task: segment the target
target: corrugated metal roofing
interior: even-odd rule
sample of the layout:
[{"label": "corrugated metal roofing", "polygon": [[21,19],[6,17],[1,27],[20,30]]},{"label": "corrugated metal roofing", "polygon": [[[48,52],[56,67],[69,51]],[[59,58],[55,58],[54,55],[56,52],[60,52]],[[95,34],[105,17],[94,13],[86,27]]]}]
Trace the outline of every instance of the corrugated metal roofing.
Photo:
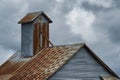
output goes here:
[{"label": "corrugated metal roofing", "polygon": [[21,67],[23,66],[21,65],[23,65],[31,59],[26,58],[28,59],[24,59],[20,58],[20,54],[21,56],[20,51],[17,51],[14,55],[9,58],[4,64],[0,66],[0,80],[5,80],[10,77],[13,73],[15,71]]},{"label": "corrugated metal roofing", "polygon": [[33,21],[40,15],[42,15],[47,18],[50,23],[52,23],[52,20],[42,11],[38,12],[35,12],[29,13],[18,22],[19,23],[28,23]]},{"label": "corrugated metal roofing", "polygon": [[20,67],[25,63],[29,61],[29,59],[20,59],[20,52],[19,51],[17,52],[11,57],[2,65],[0,67],[0,75],[10,74],[14,71],[18,69]]},{"label": "corrugated metal roofing", "polygon": [[[0,67],[0,80],[45,80],[49,78],[51,76],[60,68],[70,59],[71,59],[71,58],[78,50],[84,46],[87,47],[85,44],[74,44],[72,45],[58,46],[54,47],[50,47],[42,49],[40,52],[33,57],[31,58],[21,58],[20,56],[20,52],[18,52],[14,55],[6,62]],[[110,68],[106,67],[105,63],[100,60],[94,53],[91,54],[95,57],[96,57],[99,62],[107,69],[112,73],[114,74],[112,75],[116,77],[116,75]]]},{"label": "corrugated metal roofing", "polygon": [[[82,48],[83,44],[78,45],[76,44],[77,45],[62,46],[56,47],[52,47],[46,48],[42,50],[35,56],[21,67],[22,68],[18,67],[19,68],[14,70],[14,69],[9,70],[12,72],[15,72],[11,74],[12,73],[7,73],[1,76],[0,78],[2,78],[7,77],[11,79],[9,80],[25,80],[23,79],[30,80],[35,80],[33,79],[37,80],[37,79],[41,80],[45,80],[49,77],[55,72],[70,59],[80,48],[81,46]],[[10,65],[10,66],[4,66],[4,67],[6,70],[11,68],[11,65],[12,65],[17,66],[18,64],[13,63],[7,64],[9,63],[5,63],[5,65]]]}]

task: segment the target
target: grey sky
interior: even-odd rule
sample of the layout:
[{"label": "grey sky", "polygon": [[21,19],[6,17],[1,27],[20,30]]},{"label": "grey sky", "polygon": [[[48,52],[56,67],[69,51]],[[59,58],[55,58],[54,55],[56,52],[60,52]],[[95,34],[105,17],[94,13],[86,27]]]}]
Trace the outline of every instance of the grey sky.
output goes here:
[{"label": "grey sky", "polygon": [[17,24],[18,21],[29,12],[40,11],[44,11],[53,21],[53,22],[50,26],[50,32],[51,40],[53,44],[58,45],[74,43],[79,43],[83,42],[88,44],[96,53],[99,57],[103,59],[114,71],[120,75],[120,63],[119,65],[120,57],[120,53],[119,55],[120,49],[120,24],[119,19],[120,21],[120,1],[118,0],[50,0],[36,0],[38,1],[32,0],[27,1],[25,0],[1,0],[0,3],[0,52],[1,54],[0,58],[0,62],[1,64],[6,60],[13,54],[14,54],[16,50],[20,50],[21,34],[20,25]]}]

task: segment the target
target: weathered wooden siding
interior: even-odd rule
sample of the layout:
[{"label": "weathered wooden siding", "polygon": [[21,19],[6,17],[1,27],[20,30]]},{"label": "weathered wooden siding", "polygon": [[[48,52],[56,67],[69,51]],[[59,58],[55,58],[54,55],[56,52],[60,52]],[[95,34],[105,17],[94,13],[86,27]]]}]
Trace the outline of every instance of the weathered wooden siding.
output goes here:
[{"label": "weathered wooden siding", "polygon": [[99,62],[95,59],[94,58],[87,50],[88,49],[83,48],[79,50],[71,59],[72,60],[67,61],[69,62],[67,63],[52,76],[48,79],[51,80],[101,80],[100,77],[102,75],[106,75],[104,76],[109,75],[110,75],[104,68],[100,63],[99,65]]}]

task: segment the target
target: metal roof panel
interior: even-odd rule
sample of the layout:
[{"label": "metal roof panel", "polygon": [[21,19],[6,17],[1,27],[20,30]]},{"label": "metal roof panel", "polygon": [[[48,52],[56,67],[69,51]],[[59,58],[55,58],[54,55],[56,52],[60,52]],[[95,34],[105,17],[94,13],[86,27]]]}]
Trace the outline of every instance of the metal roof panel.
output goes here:
[{"label": "metal roof panel", "polygon": [[72,45],[74,46],[69,46],[53,47],[44,49],[37,54],[34,58],[24,65],[19,69],[17,70],[15,75],[11,78],[9,79],[12,80],[19,80],[17,79],[22,80],[24,79],[35,80],[33,79],[37,80],[37,79],[41,80],[45,80],[55,72],[63,65],[78,51],[81,46],[82,48],[82,45]]},{"label": "metal roof panel", "polygon": [[19,23],[28,23],[33,21],[40,15],[42,15],[46,17],[51,24],[52,22],[52,20],[42,11],[38,12],[35,12],[29,13],[18,22]]},{"label": "metal roof panel", "polygon": [[[20,52],[18,52],[15,54],[7,61],[0,67],[0,79],[5,80],[34,80],[45,80],[49,78],[51,76],[60,68],[70,59],[71,59],[71,57],[75,55],[78,50],[84,46],[85,47],[90,50],[91,54],[106,68],[105,62],[103,65],[103,63],[99,58],[99,57],[92,52],[85,44],[75,44],[71,45],[57,46],[45,48],[43,49],[39,52],[34,57],[30,58],[21,58],[20,56]],[[117,77],[115,76],[117,75],[113,72],[110,71],[113,71],[109,68],[107,68],[108,70],[109,71],[114,74],[113,76]]]}]

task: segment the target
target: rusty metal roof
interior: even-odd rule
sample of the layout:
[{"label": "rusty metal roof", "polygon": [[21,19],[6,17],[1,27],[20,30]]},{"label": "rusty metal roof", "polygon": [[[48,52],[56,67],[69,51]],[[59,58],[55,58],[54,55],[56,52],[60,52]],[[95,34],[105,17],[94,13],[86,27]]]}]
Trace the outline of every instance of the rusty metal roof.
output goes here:
[{"label": "rusty metal roof", "polygon": [[20,59],[20,51],[17,51],[14,55],[7,60],[4,64],[0,66],[0,75],[9,74],[10,74],[15,70],[17,70],[20,66],[21,68],[21,64],[22,65],[30,60],[28,59],[24,60],[26,59]]},{"label": "rusty metal roof", "polygon": [[20,51],[17,51],[14,55],[9,58],[5,63],[0,66],[0,80],[4,80],[4,79],[9,77],[7,76],[9,76],[15,71],[19,68],[23,66],[21,65],[23,65],[31,59],[26,58],[28,59],[24,59],[20,58],[20,54],[21,56]]},{"label": "rusty metal roof", "polygon": [[[45,48],[43,49],[39,52],[34,57],[30,58],[20,58],[20,51],[18,55],[17,54],[13,56],[6,62],[0,67],[0,80],[9,80],[7,79],[12,80],[45,80],[49,78],[51,76],[60,68],[70,59],[71,59],[71,58],[78,50],[84,46],[85,47],[88,49],[89,49],[85,44],[74,44],[72,45],[58,46]],[[106,67],[105,63],[103,62],[92,52],[92,55],[97,58],[97,59],[103,66],[109,70],[109,72],[113,73],[113,77],[114,75],[116,78],[116,74],[113,72],[111,72],[110,68]],[[90,51],[92,50],[88,50]]]},{"label": "rusty metal roof", "polygon": [[[36,55],[31,59],[26,61],[25,59],[25,63],[26,62],[24,65],[24,61],[20,64],[18,63],[22,62],[12,57],[13,58],[12,60],[8,60],[5,64],[2,65],[4,69],[1,73],[0,79],[2,79],[6,78],[12,80],[24,80],[22,79],[31,80],[35,80],[33,79],[37,80],[37,79],[41,80],[45,80],[49,77],[54,73],[63,65],[83,46],[83,44],[78,44],[80,45],[75,44],[77,45],[60,46],[46,48],[42,50]],[[8,69],[11,72],[7,72]],[[12,67],[16,67],[14,68],[12,70]],[[13,62],[8,62],[8,61],[12,61]],[[22,65],[22,67],[19,66]],[[5,65],[7,66],[4,66]]]},{"label": "rusty metal roof", "polygon": [[52,20],[42,11],[38,12],[35,12],[29,13],[18,22],[19,23],[28,23],[34,21],[38,16],[42,15],[48,19],[49,23],[52,23]]}]

